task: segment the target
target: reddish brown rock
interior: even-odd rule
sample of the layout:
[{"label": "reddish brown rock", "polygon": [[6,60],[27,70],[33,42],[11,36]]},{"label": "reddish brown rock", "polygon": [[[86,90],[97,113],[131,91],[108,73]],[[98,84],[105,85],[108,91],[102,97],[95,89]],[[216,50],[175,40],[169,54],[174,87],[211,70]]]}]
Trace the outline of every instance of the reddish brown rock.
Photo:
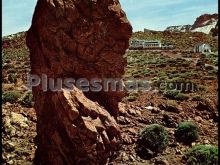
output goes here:
[{"label": "reddish brown rock", "polygon": [[192,26],[192,30],[193,29],[204,26],[204,24],[207,24],[208,25],[212,23],[213,21],[218,20],[218,14],[204,14],[200,16],[196,19],[196,20]]},{"label": "reddish brown rock", "polygon": [[[123,56],[128,46],[129,37],[131,36],[132,29],[127,19],[125,14],[122,10],[118,0],[38,0],[33,18],[31,27],[27,33],[27,44],[30,50],[31,68],[31,73],[38,75],[46,74],[48,78],[59,78],[63,79],[67,77],[76,78],[86,78],[90,80],[93,78],[121,78],[124,73],[124,68],[126,64],[126,60]],[[64,89],[58,92],[47,91],[43,92],[41,85],[33,88],[33,94],[35,101],[35,107],[37,115],[37,148],[35,160],[35,164],[71,165],[74,164],[105,164],[109,156],[113,153],[117,146],[118,137],[120,136],[117,124],[114,118],[118,116],[118,104],[124,95],[124,92],[113,92],[83,93],[77,89],[71,92]]]},{"label": "reddish brown rock", "polygon": [[106,163],[107,159],[117,147],[117,141],[120,135],[116,121],[102,106],[86,98],[82,92],[75,87],[74,91],[65,90],[58,92],[46,92],[46,94],[42,96],[41,100],[48,100],[36,105],[37,114],[41,110],[41,114],[38,114],[38,130],[37,143],[38,147],[36,153],[35,164],[51,164],[55,165],[68,164],[102,164]]}]

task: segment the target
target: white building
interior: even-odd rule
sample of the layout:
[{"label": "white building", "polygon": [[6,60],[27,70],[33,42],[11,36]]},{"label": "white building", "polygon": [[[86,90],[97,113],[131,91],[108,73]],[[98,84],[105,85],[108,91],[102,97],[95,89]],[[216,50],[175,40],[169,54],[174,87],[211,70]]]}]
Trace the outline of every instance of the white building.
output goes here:
[{"label": "white building", "polygon": [[170,44],[165,45],[167,44],[162,44],[161,49],[169,49],[167,50],[172,49],[176,48],[172,45]]},{"label": "white building", "polygon": [[195,45],[194,50],[195,53],[211,53],[211,49],[210,45],[202,43],[199,43]]},{"label": "white building", "polygon": [[131,40],[130,44],[130,48],[143,48],[144,44],[144,40]]},{"label": "white building", "polygon": [[144,48],[161,48],[161,42],[158,40],[154,40],[156,41],[144,41]]},{"label": "white building", "polygon": [[141,49],[154,48],[161,48],[162,45],[160,41],[158,40],[153,41],[143,40],[132,40],[130,43],[130,48],[134,48],[138,49],[143,48]]}]

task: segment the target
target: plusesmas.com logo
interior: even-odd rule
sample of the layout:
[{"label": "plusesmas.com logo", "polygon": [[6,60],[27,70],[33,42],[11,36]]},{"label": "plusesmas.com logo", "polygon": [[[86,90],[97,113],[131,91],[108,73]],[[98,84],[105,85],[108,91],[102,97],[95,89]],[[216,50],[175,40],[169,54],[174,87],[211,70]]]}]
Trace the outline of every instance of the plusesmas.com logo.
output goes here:
[{"label": "plusesmas.com logo", "polygon": [[110,91],[114,92],[119,91],[134,91],[136,90],[146,92],[146,91],[159,90],[175,90],[189,92],[194,92],[198,90],[197,86],[191,82],[160,82],[155,86],[153,82],[148,80],[149,79],[132,79],[124,80],[120,78],[94,78],[89,80],[86,78],[81,78],[77,79],[71,78],[50,78],[45,74],[40,75],[42,76],[32,74],[28,74],[27,83],[27,88],[31,91],[33,87],[40,86],[43,91],[61,91],[63,88],[71,90],[75,87],[76,87],[84,92],[98,92],[103,91],[107,92]]}]

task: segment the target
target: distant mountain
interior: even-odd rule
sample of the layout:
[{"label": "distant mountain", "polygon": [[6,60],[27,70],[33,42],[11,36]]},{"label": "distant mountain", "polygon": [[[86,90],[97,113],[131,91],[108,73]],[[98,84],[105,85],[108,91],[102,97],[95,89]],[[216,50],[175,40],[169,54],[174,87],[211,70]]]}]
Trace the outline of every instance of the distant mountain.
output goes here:
[{"label": "distant mountain", "polygon": [[214,35],[218,34],[216,33],[218,28],[218,14],[204,14],[200,16],[196,19],[196,20],[193,25],[185,25],[173,26],[167,27],[165,31],[176,32],[202,32],[208,34],[212,33]]},{"label": "distant mountain", "polygon": [[167,27],[165,31],[176,32],[186,32],[190,31],[190,30],[192,27],[192,25],[181,25],[177,26],[173,26]]}]

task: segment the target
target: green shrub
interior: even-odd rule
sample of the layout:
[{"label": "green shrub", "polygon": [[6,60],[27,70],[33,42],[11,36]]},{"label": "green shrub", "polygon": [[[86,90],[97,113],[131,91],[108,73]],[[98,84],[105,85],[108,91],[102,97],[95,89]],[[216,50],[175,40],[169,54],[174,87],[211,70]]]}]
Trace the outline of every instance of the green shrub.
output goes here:
[{"label": "green shrub", "polygon": [[164,91],[163,95],[168,98],[171,99],[175,99],[175,98],[179,93],[179,91],[175,90],[168,90]]},{"label": "green shrub", "polygon": [[197,66],[205,66],[205,63],[203,61],[199,60],[198,61],[196,65]]},{"label": "green shrub", "polygon": [[187,161],[187,165],[218,165],[218,147],[209,145],[198,145],[188,150],[185,156]]},{"label": "green shrub", "polygon": [[159,72],[158,75],[158,77],[163,77],[168,75],[164,72]]},{"label": "green shrub", "polygon": [[167,105],[169,105],[175,107],[179,106],[178,105],[178,103],[174,100],[168,100],[166,101]]},{"label": "green shrub", "polygon": [[12,68],[7,71],[8,74],[12,73],[12,74],[16,73],[16,70]]},{"label": "green shrub", "polygon": [[13,68],[13,65],[11,64],[3,64],[2,67],[2,69],[6,69]]},{"label": "green shrub", "polygon": [[206,68],[204,69],[209,70],[214,70],[214,67],[210,65],[204,67]]},{"label": "green shrub", "polygon": [[188,73],[181,73],[179,77],[182,78],[188,78]]},{"label": "green shrub", "polygon": [[153,70],[152,70],[148,73],[153,74],[157,73],[157,71]]},{"label": "green shrub", "polygon": [[8,76],[8,81],[11,83],[16,83],[17,81],[17,75],[15,74],[10,73]]},{"label": "green shrub", "polygon": [[131,102],[136,101],[139,95],[138,93],[134,92],[132,94],[131,92],[127,98],[127,100]]},{"label": "green shrub", "polygon": [[176,100],[180,100],[181,101],[190,99],[188,98],[190,97],[185,94],[179,93],[178,93],[175,97]]},{"label": "green shrub", "polygon": [[204,75],[203,80],[214,80],[218,78],[215,76],[205,76]]},{"label": "green shrub", "polygon": [[207,74],[212,75],[217,75],[218,74],[218,70],[211,70],[207,72],[209,73]]},{"label": "green shrub", "polygon": [[17,102],[20,97],[21,97],[21,93],[18,91],[10,91],[3,93],[3,95],[2,97],[3,103],[8,102],[13,103]]},{"label": "green shrub", "polygon": [[175,131],[175,136],[177,140],[177,141],[181,142],[185,144],[190,144],[198,139],[199,135],[198,130],[198,128],[194,123],[190,122],[183,122],[181,123],[180,123]]},{"label": "green shrub", "polygon": [[197,91],[205,91],[203,92],[207,91],[207,86],[201,85],[197,85],[199,86],[196,86]]},{"label": "green shrub", "polygon": [[205,99],[203,97],[199,95],[196,95],[192,97],[192,101],[201,101]]},{"label": "green shrub", "polygon": [[149,76],[150,74],[150,70],[146,69],[148,70],[144,70],[143,73],[144,76]]},{"label": "green shrub", "polygon": [[25,93],[23,97],[22,97],[20,101],[21,105],[25,105],[24,106],[29,108],[32,107],[33,97],[32,93],[33,92],[29,91]]},{"label": "green shrub", "polygon": [[148,149],[155,153],[159,153],[163,151],[167,147],[168,143],[168,134],[166,130],[165,130],[163,126],[156,124],[152,124],[144,129],[140,134],[137,142],[138,146],[138,148],[144,149]]}]

